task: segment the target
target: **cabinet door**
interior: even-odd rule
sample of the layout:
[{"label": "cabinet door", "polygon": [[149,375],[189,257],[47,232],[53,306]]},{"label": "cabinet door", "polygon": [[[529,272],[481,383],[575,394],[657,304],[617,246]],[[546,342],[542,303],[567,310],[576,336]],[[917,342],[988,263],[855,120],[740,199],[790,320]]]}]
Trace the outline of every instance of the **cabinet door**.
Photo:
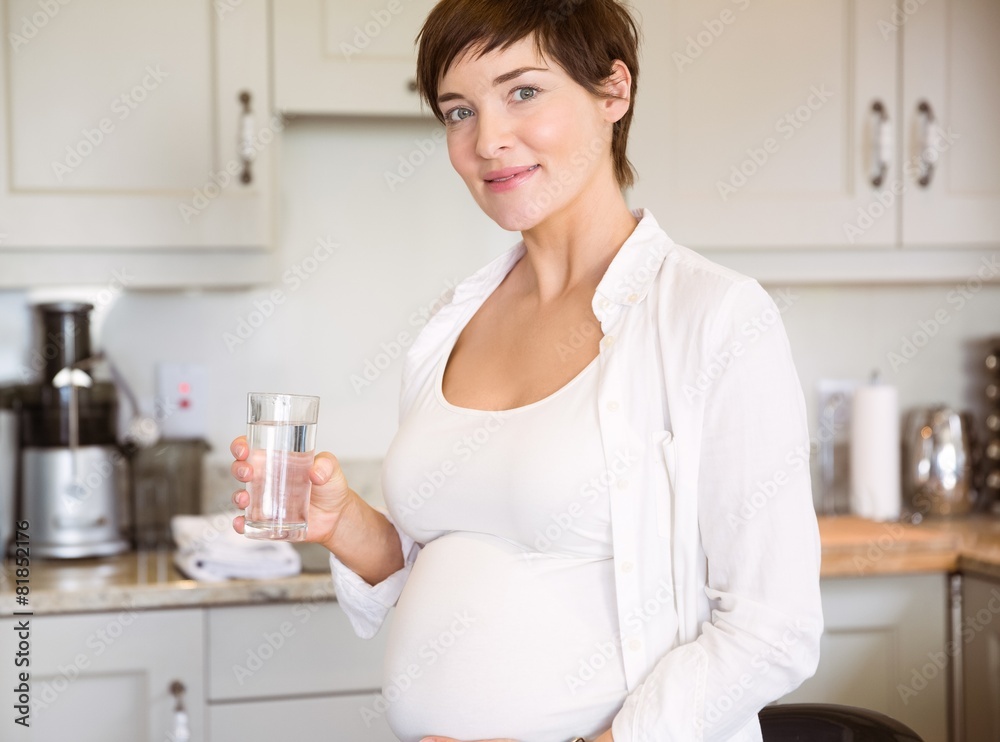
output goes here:
[{"label": "cabinet door", "polygon": [[941,574],[851,578],[832,578],[821,581],[825,628],[821,643],[821,656],[817,673],[780,701],[791,703],[831,703],[857,706],[881,712],[908,725],[925,740],[948,740],[948,679],[951,662],[945,651],[947,643],[946,622],[948,609],[946,576]]},{"label": "cabinet door", "polygon": [[283,0],[273,3],[276,107],[283,112],[422,116],[419,98],[415,89],[416,52],[414,40],[436,0]]},{"label": "cabinet door", "polygon": [[209,659],[208,666],[208,697],[211,702],[255,698],[274,698],[373,690],[381,687],[382,663],[388,631],[385,625],[373,639],[361,639],[354,633],[343,610],[333,601],[324,600],[250,607],[219,607],[209,609],[207,625]]},{"label": "cabinet door", "polygon": [[[996,130],[1000,115],[1000,87],[995,83],[1000,66],[1000,4],[995,0],[920,0],[900,16],[899,32],[904,40],[903,98],[907,161],[911,171],[903,204],[903,242],[909,246],[996,245],[1000,240],[1000,136]],[[928,184],[919,184],[921,153],[928,144],[938,155]],[[924,134],[927,117],[918,110],[922,103],[928,104],[939,129],[936,147]]]},{"label": "cabinet door", "polygon": [[[14,689],[21,680],[13,672],[28,669],[31,701],[30,728],[13,724],[9,715],[4,721],[4,739],[14,742],[69,740],[76,742],[159,742],[172,739],[175,699],[170,689],[174,680],[184,684],[183,702],[188,714],[192,740],[202,740],[204,727],[203,642],[202,610],[158,611],[134,611],[126,608],[118,612],[65,616],[41,616],[0,620],[0,651],[5,659],[2,666],[4,688]],[[12,667],[20,636],[15,630],[20,620],[28,620],[27,640],[30,664],[25,668]]]},{"label": "cabinet door", "polygon": [[635,118],[629,153],[640,177],[629,199],[633,206],[649,207],[673,239],[692,248],[728,248],[892,246],[897,242],[898,199],[888,189],[899,171],[893,161],[880,191],[870,181],[874,165],[875,103],[880,101],[892,127],[897,120],[897,40],[883,38],[877,21],[891,16],[893,0],[819,0],[805,4],[765,0],[636,0],[645,37]]},{"label": "cabinet door", "polygon": [[995,742],[1000,739],[1000,581],[991,582],[981,579],[965,577],[963,588],[963,612],[962,629],[964,676],[963,690],[964,696],[964,725],[966,742]]},{"label": "cabinet door", "polygon": [[228,742],[233,739],[242,742],[273,742],[277,740],[294,740],[298,742],[397,742],[397,738],[390,730],[383,714],[362,711],[378,707],[376,694],[352,694],[332,697],[283,700],[270,700],[212,705],[208,712],[208,742]]},{"label": "cabinet door", "polygon": [[[16,261],[18,249],[58,248],[66,255],[111,251],[159,251],[198,248],[268,248],[271,243],[271,143],[278,137],[268,95],[267,0],[146,0],[94,0],[84,3],[7,0],[0,5],[0,30],[5,41],[0,59],[0,199],[0,256]],[[252,157],[249,182],[244,182],[240,136],[244,135]],[[242,92],[248,93],[253,121],[243,120]]]}]

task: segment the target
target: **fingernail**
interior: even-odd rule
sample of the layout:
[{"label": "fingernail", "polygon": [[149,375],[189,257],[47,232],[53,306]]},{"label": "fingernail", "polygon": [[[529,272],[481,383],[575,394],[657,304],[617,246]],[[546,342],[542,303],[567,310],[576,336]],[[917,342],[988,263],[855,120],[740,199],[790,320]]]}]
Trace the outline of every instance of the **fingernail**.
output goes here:
[{"label": "fingernail", "polygon": [[238,476],[243,477],[247,476],[248,472],[248,468],[244,466],[245,467],[238,467],[237,472]]}]

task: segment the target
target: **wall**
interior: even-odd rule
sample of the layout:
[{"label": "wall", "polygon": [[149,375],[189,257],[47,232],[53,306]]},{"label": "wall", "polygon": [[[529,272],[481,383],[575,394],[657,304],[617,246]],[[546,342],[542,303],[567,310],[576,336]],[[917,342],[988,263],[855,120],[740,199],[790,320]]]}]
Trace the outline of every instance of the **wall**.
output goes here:
[{"label": "wall", "polygon": [[[229,498],[228,444],[244,430],[246,392],[253,390],[302,392],[321,395],[320,446],[355,464],[366,487],[377,488],[377,464],[395,431],[401,357],[393,342],[412,340],[422,324],[420,313],[453,285],[518,239],[484,218],[451,168],[435,122],[356,119],[351,121],[299,120],[285,131],[281,151],[280,208],[282,219],[277,278],[271,287],[241,291],[128,292],[102,303],[95,317],[95,344],[113,356],[148,408],[152,408],[156,360],[196,361],[209,366],[209,437],[218,475],[209,485],[209,498]],[[971,386],[970,373],[980,361],[979,341],[1000,330],[1000,286],[985,286],[959,307],[949,286],[767,287],[772,293],[788,288],[791,301],[783,316],[815,425],[815,386],[820,378],[865,379],[875,366],[899,388],[901,407],[938,402],[962,406],[978,400],[979,390]],[[26,303],[60,296],[99,297],[100,286],[0,293],[0,379],[17,379],[30,359],[30,328]],[[889,353],[903,354],[903,343],[940,309],[947,311],[948,321],[910,360],[894,366]],[[274,291],[280,300],[263,319]],[[369,362],[370,382],[359,383]],[[408,158],[419,165],[413,169],[402,164]]]}]

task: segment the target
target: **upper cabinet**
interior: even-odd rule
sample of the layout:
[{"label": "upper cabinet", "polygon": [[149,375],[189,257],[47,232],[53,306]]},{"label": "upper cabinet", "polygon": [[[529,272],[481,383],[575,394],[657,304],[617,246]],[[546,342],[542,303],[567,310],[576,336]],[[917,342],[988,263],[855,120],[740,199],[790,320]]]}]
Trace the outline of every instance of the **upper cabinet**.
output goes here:
[{"label": "upper cabinet", "polygon": [[903,15],[900,30],[905,68],[900,116],[905,132],[904,166],[914,171],[914,176],[926,175],[926,185],[915,184],[912,177],[903,201],[902,243],[924,247],[961,244],[997,246],[1000,241],[1000,91],[995,79],[1000,72],[1000,3],[995,0],[926,0],[909,16]]},{"label": "upper cabinet", "polygon": [[271,115],[268,84],[269,73],[267,0],[89,0],[85,3],[8,0],[0,4],[0,114],[0,285],[108,281],[116,269],[133,277],[134,285],[197,285],[253,282],[268,276],[273,235],[273,146],[283,125]]},{"label": "upper cabinet", "polygon": [[[1000,67],[1000,5],[994,0],[927,0],[905,5],[892,0],[817,0],[805,4],[773,0],[635,0],[645,35],[630,155],[640,174],[629,201],[664,214],[660,221],[675,240],[692,248],[734,253],[753,247],[759,265],[767,265],[766,251],[772,251],[772,266],[796,264],[821,276],[846,270],[836,255],[851,256],[857,279],[888,279],[896,268],[933,277],[941,265],[957,266],[954,256],[926,254],[920,266],[904,266],[899,247],[983,248],[1000,244],[1000,139],[994,123],[1000,118],[1000,89],[991,81]],[[823,252],[827,263],[808,257]]]},{"label": "upper cabinet", "polygon": [[431,114],[421,111],[415,76],[416,58],[415,38],[436,0],[282,0],[273,3],[275,105],[281,112],[313,114],[378,115],[418,116]]},{"label": "upper cabinet", "polygon": [[[639,4],[645,38],[635,122],[630,155],[640,175],[631,200],[665,214],[663,221],[674,240],[692,247],[808,247],[849,245],[844,225],[853,222],[879,191],[870,181],[876,103],[893,117],[899,76],[895,43],[880,39],[877,19],[890,14],[894,0],[818,0],[804,4],[765,0],[712,0],[708,2],[649,0]],[[897,203],[888,205],[887,212],[856,237],[859,244],[888,246],[895,243]]]}]

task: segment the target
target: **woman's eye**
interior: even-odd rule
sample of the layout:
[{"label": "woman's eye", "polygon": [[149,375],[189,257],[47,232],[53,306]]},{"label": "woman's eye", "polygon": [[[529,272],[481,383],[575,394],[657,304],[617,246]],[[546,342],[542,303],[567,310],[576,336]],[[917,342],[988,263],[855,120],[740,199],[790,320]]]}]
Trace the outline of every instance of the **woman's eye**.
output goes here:
[{"label": "woman's eye", "polygon": [[457,107],[450,110],[446,115],[446,121],[449,123],[456,123],[467,118],[472,115],[472,111],[470,109],[462,107]]},{"label": "woman's eye", "polygon": [[522,101],[531,99],[535,97],[539,89],[532,87],[521,87],[516,89],[515,89],[513,93],[515,100]]}]

